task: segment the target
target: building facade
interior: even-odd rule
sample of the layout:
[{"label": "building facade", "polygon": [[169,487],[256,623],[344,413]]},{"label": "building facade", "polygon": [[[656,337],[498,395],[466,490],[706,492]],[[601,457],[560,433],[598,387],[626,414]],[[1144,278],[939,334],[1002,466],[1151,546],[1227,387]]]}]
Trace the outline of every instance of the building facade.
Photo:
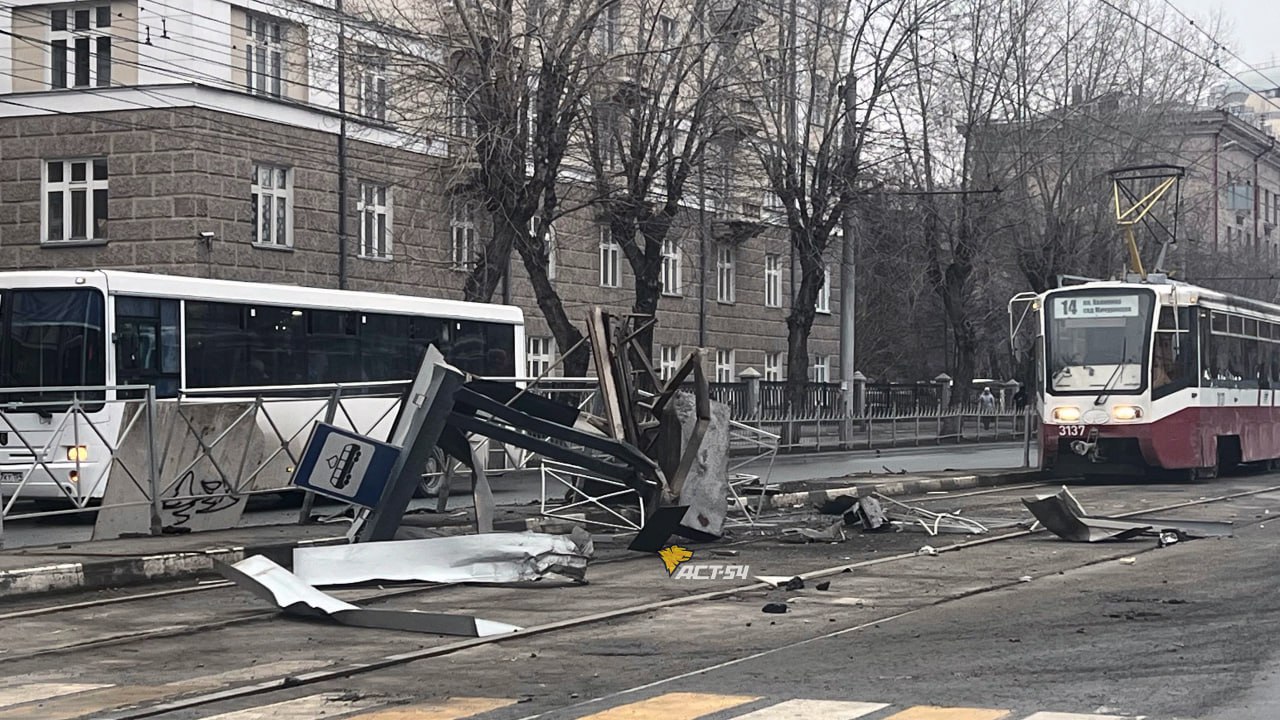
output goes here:
[{"label": "building facade", "polygon": [[[470,254],[488,230],[484,207],[455,193],[449,139],[400,128],[388,98],[396,95],[395,76],[358,30],[343,38],[348,70],[337,73],[338,17],[323,5],[199,0],[49,4],[17,0],[0,10],[0,269],[103,268],[461,298]],[[706,347],[709,377],[726,382],[751,366],[768,379],[783,379],[793,277],[785,228],[762,219],[757,233],[731,242],[716,230],[727,218],[696,202],[682,213],[663,253],[664,286],[653,358],[656,368],[672,368],[685,348]],[[580,321],[594,304],[620,313],[630,310],[634,282],[628,264],[591,206],[558,219],[554,226],[554,280],[571,319]],[[527,313],[530,376],[553,362],[558,353],[515,255],[503,294]],[[823,382],[837,379],[839,289],[827,284],[810,341],[810,378]],[[339,207],[339,174],[345,174],[346,204]],[[339,214],[346,216],[345,240],[339,233]],[[828,278],[839,279],[833,262]]]}]

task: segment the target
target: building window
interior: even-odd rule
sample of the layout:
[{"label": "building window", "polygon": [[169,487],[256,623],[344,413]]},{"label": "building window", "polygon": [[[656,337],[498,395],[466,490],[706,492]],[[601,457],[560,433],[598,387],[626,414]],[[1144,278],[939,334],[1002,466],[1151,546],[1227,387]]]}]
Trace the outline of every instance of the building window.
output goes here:
[{"label": "building window", "polygon": [[785,379],[784,366],[784,354],[780,352],[765,353],[764,372],[763,380],[773,382],[778,382]]},{"label": "building window", "polygon": [[44,225],[42,235],[47,242],[103,240],[107,239],[108,201],[108,170],[107,159],[50,160],[44,164],[42,201]]},{"label": "building window", "polygon": [[602,227],[600,234],[600,287],[620,288],[620,268],[621,254],[619,245],[614,241],[610,228]]},{"label": "building window", "polygon": [[258,244],[283,247],[292,247],[292,194],[291,171],[287,168],[263,164],[253,166],[252,196],[254,231],[254,242]]},{"label": "building window", "polygon": [[717,301],[721,303],[734,303],[736,296],[735,286],[736,282],[735,271],[735,247],[728,244],[720,244],[717,249]]},{"label": "building window", "polygon": [[830,383],[830,356],[824,356],[814,355],[812,359],[811,380],[816,383]]},{"label": "building window", "polygon": [[526,370],[527,378],[539,378],[549,371],[555,361],[555,343],[553,337],[527,337]]},{"label": "building window", "polygon": [[[546,271],[548,280],[556,280],[558,257],[558,238],[553,223],[547,223],[543,239],[546,249]],[[530,219],[529,232],[531,236],[535,235],[538,231],[540,219],[536,216]]]},{"label": "building window", "polygon": [[453,268],[457,270],[470,270],[475,264],[476,240],[475,203],[471,201],[455,200],[452,205],[450,228],[451,228],[451,247]]},{"label": "building window", "polygon": [[91,7],[73,7],[50,10],[50,87],[55,88],[109,86],[111,81],[112,38],[109,33],[112,17],[109,4]]},{"label": "building window", "polygon": [[658,26],[659,36],[665,48],[673,48],[679,43],[678,26],[677,22],[674,18],[667,15],[658,15]]},{"label": "building window", "polygon": [[476,135],[476,127],[465,98],[458,94],[454,94],[451,101],[451,122],[452,132],[455,138],[464,141],[474,139]]},{"label": "building window", "polygon": [[278,98],[282,96],[282,85],[283,81],[282,66],[284,37],[282,23],[276,19],[265,16],[251,14],[247,16],[247,39],[245,45],[247,87],[249,92]]},{"label": "building window", "polygon": [[734,378],[735,364],[734,357],[735,351],[731,349],[717,349],[715,371],[716,382],[733,382]]},{"label": "building window", "polygon": [[680,346],[670,346],[662,345],[658,347],[658,370],[660,379],[664,381],[670,380],[675,374],[679,367],[682,355]]},{"label": "building window", "polygon": [[830,307],[831,293],[830,287],[831,283],[831,269],[829,264],[823,266],[822,284],[818,291],[815,306],[815,312],[829,314],[831,311]]},{"label": "building window", "polygon": [[360,92],[361,112],[364,116],[384,123],[387,118],[388,99],[387,56],[374,52],[366,55],[363,65],[363,70],[360,81]]},{"label": "building window", "polygon": [[391,258],[391,230],[392,226],[391,193],[389,186],[370,183],[361,183],[358,205],[358,212],[361,222],[361,255],[370,258]]},{"label": "building window", "polygon": [[778,308],[782,307],[782,269],[781,256],[777,254],[767,254],[765,258],[765,307]]},{"label": "building window", "polygon": [[678,241],[671,237],[663,241],[662,252],[662,264],[661,269],[662,295],[677,296],[682,295],[682,282],[681,249]]},{"label": "building window", "polygon": [[618,48],[618,42],[620,35],[620,3],[610,3],[599,16],[600,30],[600,43],[605,53],[614,53]]}]

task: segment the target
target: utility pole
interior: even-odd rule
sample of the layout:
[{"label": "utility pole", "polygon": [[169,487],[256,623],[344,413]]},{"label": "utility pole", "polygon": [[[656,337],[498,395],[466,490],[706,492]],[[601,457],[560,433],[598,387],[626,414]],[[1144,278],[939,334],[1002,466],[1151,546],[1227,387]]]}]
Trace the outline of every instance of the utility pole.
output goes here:
[{"label": "utility pole", "polygon": [[347,256],[348,252],[347,208],[347,136],[345,42],[345,20],[342,0],[335,0],[335,9],[338,17],[337,64],[337,91],[339,122],[339,133],[337,146],[338,178],[338,275],[339,289],[346,289],[348,282]]}]

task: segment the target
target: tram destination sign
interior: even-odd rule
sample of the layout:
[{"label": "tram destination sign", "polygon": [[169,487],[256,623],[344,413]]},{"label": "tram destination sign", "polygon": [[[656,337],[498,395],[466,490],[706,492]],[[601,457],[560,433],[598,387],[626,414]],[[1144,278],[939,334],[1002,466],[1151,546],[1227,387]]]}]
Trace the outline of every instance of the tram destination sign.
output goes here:
[{"label": "tram destination sign", "polygon": [[294,484],[307,490],[346,502],[372,508],[379,500],[401,450],[397,447],[324,423],[316,422],[294,477]]},{"label": "tram destination sign", "polygon": [[1061,319],[1094,318],[1133,317],[1140,315],[1140,298],[1135,295],[1114,295],[1110,296],[1074,296],[1055,298],[1054,316]]}]

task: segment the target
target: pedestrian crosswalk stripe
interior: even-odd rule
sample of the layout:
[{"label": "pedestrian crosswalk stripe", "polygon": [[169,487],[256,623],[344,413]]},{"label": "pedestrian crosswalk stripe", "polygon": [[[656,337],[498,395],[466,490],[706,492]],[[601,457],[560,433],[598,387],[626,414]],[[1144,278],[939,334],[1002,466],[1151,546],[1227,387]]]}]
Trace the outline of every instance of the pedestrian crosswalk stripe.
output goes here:
[{"label": "pedestrian crosswalk stripe", "polygon": [[438,703],[406,706],[375,711],[354,716],[349,720],[460,720],[515,704],[517,700],[507,699],[472,697],[453,697]]},{"label": "pedestrian crosswalk stripe", "polygon": [[205,718],[204,720],[315,720],[319,718],[347,717],[354,712],[370,709],[383,703],[383,700],[367,698],[353,701],[342,700],[340,695],[330,694],[313,695],[263,706],[225,713]]},{"label": "pedestrian crosswalk stripe", "polygon": [[890,716],[883,720],[1002,720],[1010,716],[1011,711],[1002,709],[993,709],[958,707],[915,706]]},{"label": "pedestrian crosswalk stripe", "polygon": [[1026,718],[1029,720],[1142,720],[1142,716],[1138,715],[1107,715],[1089,714],[1087,712],[1056,712],[1036,712],[1038,713]]},{"label": "pedestrian crosswalk stripe", "polygon": [[691,720],[759,700],[758,697],[682,692],[676,692],[662,695],[606,710],[583,717],[579,720]]},{"label": "pedestrian crosswalk stripe", "polygon": [[874,703],[792,699],[736,717],[733,720],[849,720],[865,716],[887,707],[886,703]]},{"label": "pedestrian crosswalk stripe", "polygon": [[55,696],[45,701],[33,702],[0,710],[0,720],[69,720],[101,713],[105,711],[154,699],[173,692],[161,687],[139,686],[108,687],[70,695]]},{"label": "pedestrian crosswalk stripe", "polygon": [[5,708],[17,705],[110,687],[108,684],[55,683],[34,683],[13,687],[0,689],[0,708]]}]

